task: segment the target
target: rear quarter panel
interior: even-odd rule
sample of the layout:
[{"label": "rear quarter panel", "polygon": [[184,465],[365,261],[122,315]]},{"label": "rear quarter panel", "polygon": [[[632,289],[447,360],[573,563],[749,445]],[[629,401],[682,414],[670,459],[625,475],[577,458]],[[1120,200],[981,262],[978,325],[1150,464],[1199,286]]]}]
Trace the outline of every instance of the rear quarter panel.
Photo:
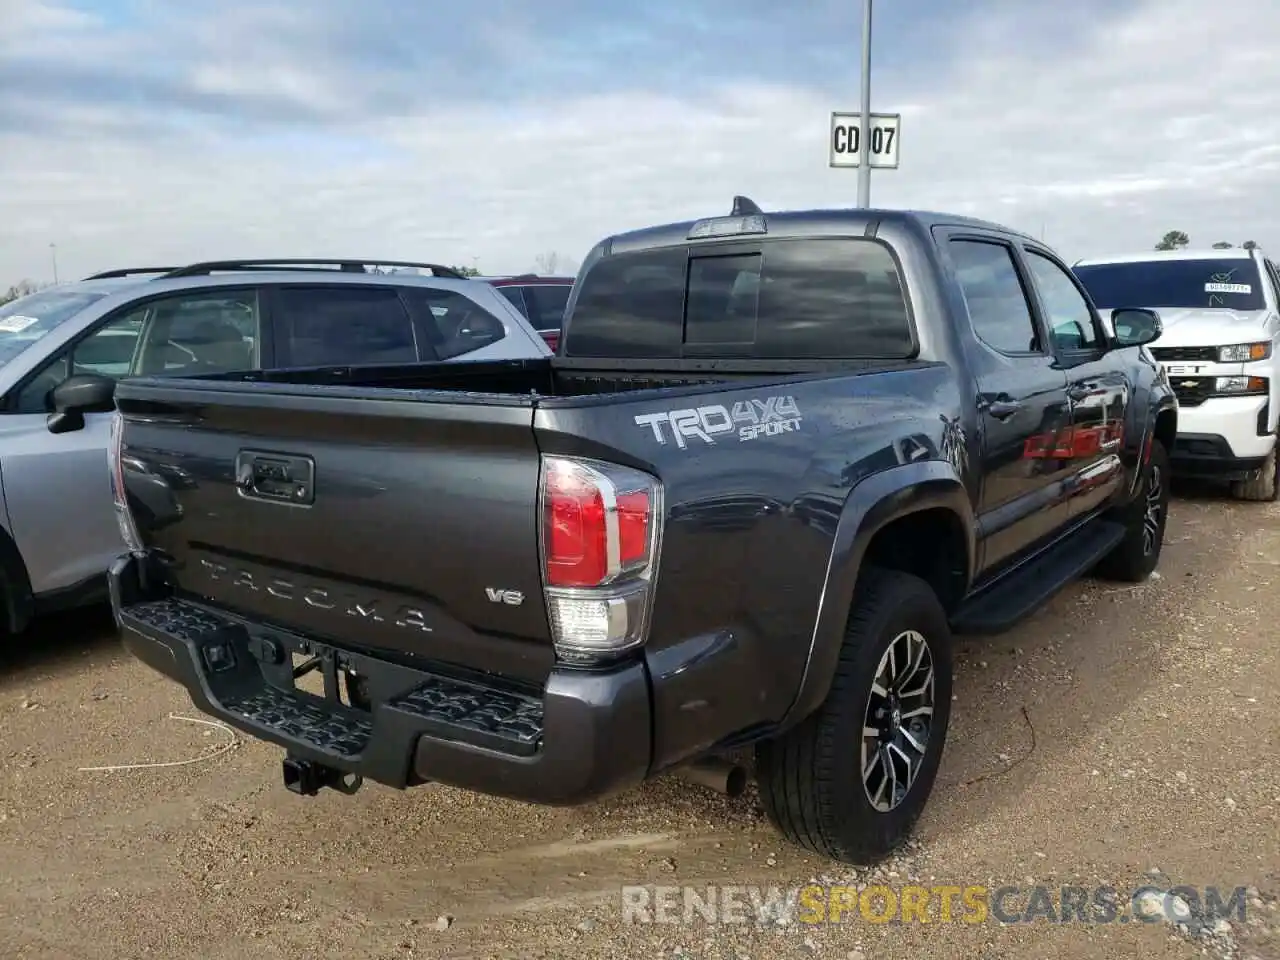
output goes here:
[{"label": "rear quarter panel", "polygon": [[[885,372],[795,378],[690,391],[653,391],[598,403],[545,401],[534,416],[541,452],[591,457],[623,463],[655,473],[664,483],[666,520],[662,538],[651,632],[646,652],[655,690],[655,768],[660,768],[756,724],[780,721],[793,702],[805,673],[839,525],[851,490],[867,477],[911,461],[941,460],[956,475],[963,473],[963,442],[955,444],[962,402],[953,370],[941,364],[922,363]],[[671,422],[691,424],[678,436]]]}]

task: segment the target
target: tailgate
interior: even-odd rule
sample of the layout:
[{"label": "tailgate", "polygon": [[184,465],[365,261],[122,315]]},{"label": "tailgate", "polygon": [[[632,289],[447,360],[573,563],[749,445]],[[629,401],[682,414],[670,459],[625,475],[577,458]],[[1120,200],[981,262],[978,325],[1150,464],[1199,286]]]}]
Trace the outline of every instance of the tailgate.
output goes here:
[{"label": "tailgate", "polygon": [[260,622],[369,652],[447,663],[538,683],[545,678],[553,659],[542,589],[537,529],[539,457],[532,426],[532,402],[520,397],[450,396],[444,401],[387,389],[375,399],[354,389],[140,380],[120,384],[116,403],[123,417],[122,457],[130,507],[144,544],[165,559],[178,591]]}]

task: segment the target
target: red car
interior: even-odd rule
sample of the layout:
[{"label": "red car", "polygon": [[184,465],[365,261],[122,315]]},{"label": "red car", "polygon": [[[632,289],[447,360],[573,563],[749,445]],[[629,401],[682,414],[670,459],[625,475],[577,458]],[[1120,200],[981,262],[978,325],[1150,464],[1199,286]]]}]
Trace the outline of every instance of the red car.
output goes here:
[{"label": "red car", "polygon": [[557,349],[564,312],[575,278],[559,276],[541,276],[534,274],[524,274],[518,276],[495,278],[486,277],[480,278],[497,288],[531,323],[553,350]]}]

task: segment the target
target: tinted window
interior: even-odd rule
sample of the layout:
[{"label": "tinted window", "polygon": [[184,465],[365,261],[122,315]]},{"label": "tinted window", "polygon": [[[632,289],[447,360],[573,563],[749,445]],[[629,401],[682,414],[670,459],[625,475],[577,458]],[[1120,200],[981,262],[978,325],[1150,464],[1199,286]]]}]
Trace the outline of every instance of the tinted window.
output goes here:
[{"label": "tinted window", "polygon": [[501,340],[507,334],[501,321],[467,296],[451,290],[431,288],[405,290],[405,295],[424,322],[425,334],[437,357],[441,359],[450,359],[484,347]]},{"label": "tinted window", "polygon": [[1046,257],[1028,249],[1027,262],[1047,316],[1048,323],[1057,348],[1070,350],[1095,347],[1098,341],[1093,311],[1065,270]]},{"label": "tinted window", "polygon": [[698,257],[690,260],[684,340],[686,344],[743,345],[750,353],[756,339],[762,262],[761,254],[738,256]]},{"label": "tinted window", "polygon": [[335,286],[324,287],[283,286],[279,288],[277,321],[285,341],[286,364],[293,366],[310,366],[414,362],[419,359],[413,325],[394,288]]},{"label": "tinted window", "polygon": [[104,293],[64,288],[54,288],[30,294],[0,306],[0,364],[11,359],[34,342],[102,297]]},{"label": "tinted window", "polygon": [[495,288],[502,295],[514,305],[523,315],[528,316],[528,312],[522,290],[522,288],[513,286],[500,286]]},{"label": "tinted window", "polygon": [[757,252],[716,255],[711,247],[689,258],[685,247],[606,257],[586,272],[567,333],[565,355],[614,357],[743,356],[783,359],[906,357],[914,351],[908,310],[893,258],[884,246],[869,240],[827,239],[766,241]]},{"label": "tinted window", "polygon": [[971,240],[950,240],[948,246],[955,271],[975,333],[986,344],[1004,353],[1022,353],[1038,351],[1041,347],[1029,304],[1015,267],[1012,249],[1004,244]]},{"label": "tinted window", "polygon": [[569,296],[572,289],[572,284],[541,284],[524,287],[525,300],[530,304],[531,322],[537,330],[560,330]]},{"label": "tinted window", "polygon": [[1254,310],[1264,309],[1265,302],[1257,267],[1253,260],[1240,258],[1166,259],[1137,262],[1076,266],[1073,271],[1087,289],[1094,303],[1104,310],[1125,307]]},{"label": "tinted window", "polygon": [[895,262],[886,247],[872,240],[829,240],[776,242],[765,247],[760,296],[760,319],[757,336],[757,354],[764,357],[795,358],[904,358],[914,352],[908,309]]},{"label": "tinted window", "polygon": [[564,356],[664,359],[681,357],[687,249],[680,247],[604,257],[589,269],[581,285],[564,340]]}]

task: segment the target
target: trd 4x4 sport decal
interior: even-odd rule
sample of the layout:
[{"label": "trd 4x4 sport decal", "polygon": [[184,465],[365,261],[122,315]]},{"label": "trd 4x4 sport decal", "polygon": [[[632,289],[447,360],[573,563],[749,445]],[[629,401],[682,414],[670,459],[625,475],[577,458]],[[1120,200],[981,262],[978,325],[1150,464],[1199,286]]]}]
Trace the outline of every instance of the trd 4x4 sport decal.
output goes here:
[{"label": "trd 4x4 sport decal", "polygon": [[802,419],[794,397],[785,395],[735,402],[731,410],[722,403],[639,415],[633,417],[637,425],[650,428],[656,441],[663,445],[671,438],[680,449],[686,449],[690,439],[698,439],[710,445],[730,434],[735,434],[740,442],[799,430]]}]

